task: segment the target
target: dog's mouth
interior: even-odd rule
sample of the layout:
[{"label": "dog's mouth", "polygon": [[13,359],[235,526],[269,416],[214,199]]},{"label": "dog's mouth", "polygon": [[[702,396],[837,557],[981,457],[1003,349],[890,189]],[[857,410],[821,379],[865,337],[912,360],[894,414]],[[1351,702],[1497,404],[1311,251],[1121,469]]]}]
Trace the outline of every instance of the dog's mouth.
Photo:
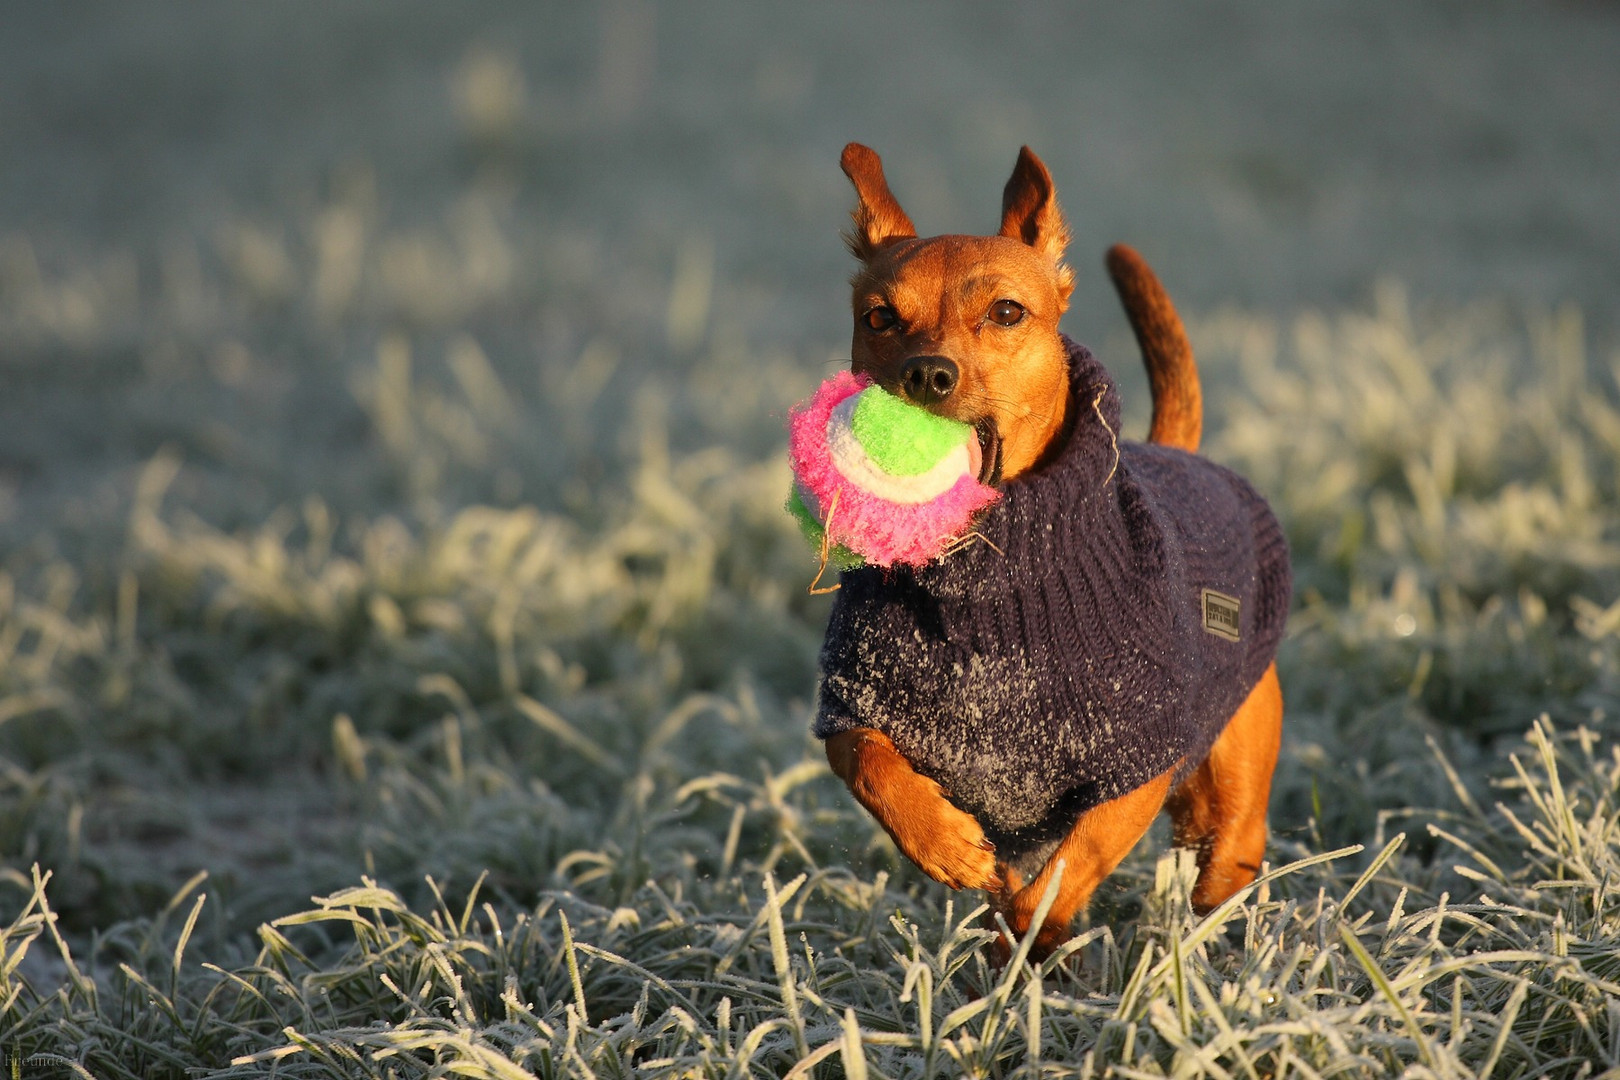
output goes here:
[{"label": "dog's mouth", "polygon": [[988,417],[980,420],[974,425],[981,450],[978,481],[988,486],[995,486],[1001,481],[1003,465],[1003,443],[994,420]]}]

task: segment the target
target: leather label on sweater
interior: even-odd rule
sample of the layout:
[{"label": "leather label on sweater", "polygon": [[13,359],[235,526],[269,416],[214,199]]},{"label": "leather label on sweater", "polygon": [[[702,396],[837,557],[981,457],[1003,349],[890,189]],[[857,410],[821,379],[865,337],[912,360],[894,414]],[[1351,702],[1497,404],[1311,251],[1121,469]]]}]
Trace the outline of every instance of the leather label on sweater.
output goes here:
[{"label": "leather label on sweater", "polygon": [[1240,619],[1241,603],[1239,599],[1206,588],[1201,591],[1204,630],[1212,634],[1234,642],[1240,640]]}]

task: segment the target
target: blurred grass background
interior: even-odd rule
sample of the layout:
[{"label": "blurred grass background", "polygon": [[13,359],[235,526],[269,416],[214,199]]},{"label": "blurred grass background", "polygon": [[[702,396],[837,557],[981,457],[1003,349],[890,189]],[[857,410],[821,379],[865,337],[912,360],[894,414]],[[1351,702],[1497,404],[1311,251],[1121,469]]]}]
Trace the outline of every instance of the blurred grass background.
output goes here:
[{"label": "blurred grass background", "polygon": [[[886,1032],[871,1066],[886,1076],[1128,1064],[1136,1073],[1306,1066],[1380,1075],[1411,1063],[1463,1076],[1620,1067],[1615,971],[1613,718],[1620,709],[1618,287],[1620,283],[1620,10],[1611,5],[809,6],[606,5],[7,5],[0,47],[0,811],[3,1048],[57,1054],[93,1074],[503,1075],[501,1068],[782,1073],[816,1047]],[[1410,834],[1383,862],[1366,853],[1298,870],[1245,908],[1242,941],[1194,928],[1160,844],[1137,853],[1100,900],[1083,967],[1006,989],[948,1048],[945,1022],[985,987],[963,901],[920,879],[828,775],[805,731],[825,602],[803,595],[811,561],[780,507],[784,410],[847,354],[844,141],[877,147],[900,199],[924,231],[988,231],[1019,144],[1046,158],[1076,233],[1077,298],[1064,326],[1119,374],[1139,432],[1147,405],[1135,351],[1099,267],[1107,243],[1131,241],[1154,263],[1186,314],[1210,392],[1210,448],[1273,498],[1294,542],[1300,596],[1282,661],[1291,719],[1274,805],[1277,862]],[[1184,944],[1210,988],[1207,1002],[1157,960]],[[1473,906],[1467,927],[1442,931],[1448,892]],[[1338,928],[1382,936],[1363,965]]]},{"label": "blurred grass background", "polygon": [[[910,212],[928,232],[987,230],[1020,143],[1045,155],[1075,227],[1079,284],[1069,331],[1125,359],[1123,321],[1096,265],[1106,244],[1126,239],[1147,253],[1189,312],[1229,305],[1270,314],[1367,302],[1378,278],[1407,282],[1422,301],[1580,305],[1602,341],[1612,342],[1620,244],[1620,147],[1612,137],[1617,24],[1612,5],[1238,5],[1026,6],[990,13],[969,5],[820,6],[760,13],[730,5],[485,6],[472,13],[434,4],[215,4],[196,10],[72,3],[10,6],[0,51],[0,216],[7,361],[0,457],[8,533],[69,497],[103,522],[122,516],[96,481],[176,440],[202,473],[223,462],[238,476],[222,501],[249,502],[254,515],[306,491],[374,498],[363,467],[364,426],[348,378],[391,329],[420,335],[420,349],[469,332],[518,390],[535,391],[537,372],[574,367],[594,341],[620,356],[602,400],[627,409],[645,373],[683,380],[699,354],[780,355],[801,371],[843,353],[846,259],[836,235],[850,198],[835,155],[849,138],[878,147]],[[775,429],[763,419],[746,449],[760,451]]]}]

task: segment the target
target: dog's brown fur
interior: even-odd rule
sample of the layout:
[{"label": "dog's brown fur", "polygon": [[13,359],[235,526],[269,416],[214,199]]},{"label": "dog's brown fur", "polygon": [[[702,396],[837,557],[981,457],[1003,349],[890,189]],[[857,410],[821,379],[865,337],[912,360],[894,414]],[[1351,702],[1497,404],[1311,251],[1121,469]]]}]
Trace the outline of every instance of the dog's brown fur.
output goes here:
[{"label": "dog's brown fur", "polygon": [[[1072,290],[1072,271],[1061,261],[1069,236],[1047,168],[1026,146],[1005,188],[1000,234],[988,237],[946,235],[921,239],[886,184],[878,154],[853,142],[843,150],[842,165],[859,194],[849,246],[861,264],[853,279],[853,370],[900,394],[908,364],[922,358],[945,358],[956,368],[955,385],[923,402],[934,411],[993,431],[999,440],[1000,476],[1006,480],[1040,466],[1061,447],[1067,430],[1068,379],[1058,324]],[[834,735],[825,744],[831,767],[919,869],[953,888],[984,888],[1015,933],[1024,935],[1060,862],[1065,866],[1054,902],[1037,934],[1033,955],[1044,956],[1068,938],[1071,921],[1166,806],[1171,810],[1175,842],[1195,849],[1200,872],[1192,899],[1196,910],[1208,911],[1253,880],[1265,851],[1267,802],[1280,742],[1282,699],[1273,664],[1224,728],[1207,757],[1174,789],[1172,770],[1117,799],[1083,813],[1038,876],[1027,882],[999,863],[977,819],[952,804],[936,782],[916,772],[885,735],[866,727]],[[1142,350],[1154,397],[1150,441],[1195,452],[1201,436],[1201,394],[1192,353],[1175,308],[1146,263],[1129,248],[1118,244],[1107,253],[1108,268]],[[1024,311],[1011,325],[991,314],[1005,300]]]}]

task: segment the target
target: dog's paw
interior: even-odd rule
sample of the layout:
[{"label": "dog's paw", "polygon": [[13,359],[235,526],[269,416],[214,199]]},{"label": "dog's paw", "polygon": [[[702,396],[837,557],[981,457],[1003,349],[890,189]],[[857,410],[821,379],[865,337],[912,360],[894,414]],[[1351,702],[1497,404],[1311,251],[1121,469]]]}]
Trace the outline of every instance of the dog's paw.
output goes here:
[{"label": "dog's paw", "polygon": [[[1055,925],[1049,923],[1041,927],[1032,943],[1027,958],[1030,963],[1039,964],[1046,960],[1073,936],[1068,924]],[[998,973],[1004,971],[1019,943],[1029,932],[1027,928],[1013,930],[1019,941],[1012,940],[1002,932],[992,917],[986,919],[986,928],[997,931],[995,939],[990,943],[988,957],[992,970]],[[1015,925],[1009,922],[1010,928]],[[1079,962],[1071,960],[1071,964]]]},{"label": "dog's paw", "polygon": [[927,875],[955,889],[974,888],[995,892],[1003,888],[995,857],[995,849],[975,817],[951,803],[937,782],[917,772],[884,735],[860,729],[828,739],[828,756],[834,772],[846,781],[857,800],[873,814],[903,853]]},{"label": "dog's paw", "polygon": [[912,834],[910,847],[902,845],[907,855],[930,877],[955,889],[980,889],[992,892],[1001,891],[1003,884],[996,860],[994,846],[985,835],[977,819],[948,802],[941,794],[935,803],[931,820]]}]

